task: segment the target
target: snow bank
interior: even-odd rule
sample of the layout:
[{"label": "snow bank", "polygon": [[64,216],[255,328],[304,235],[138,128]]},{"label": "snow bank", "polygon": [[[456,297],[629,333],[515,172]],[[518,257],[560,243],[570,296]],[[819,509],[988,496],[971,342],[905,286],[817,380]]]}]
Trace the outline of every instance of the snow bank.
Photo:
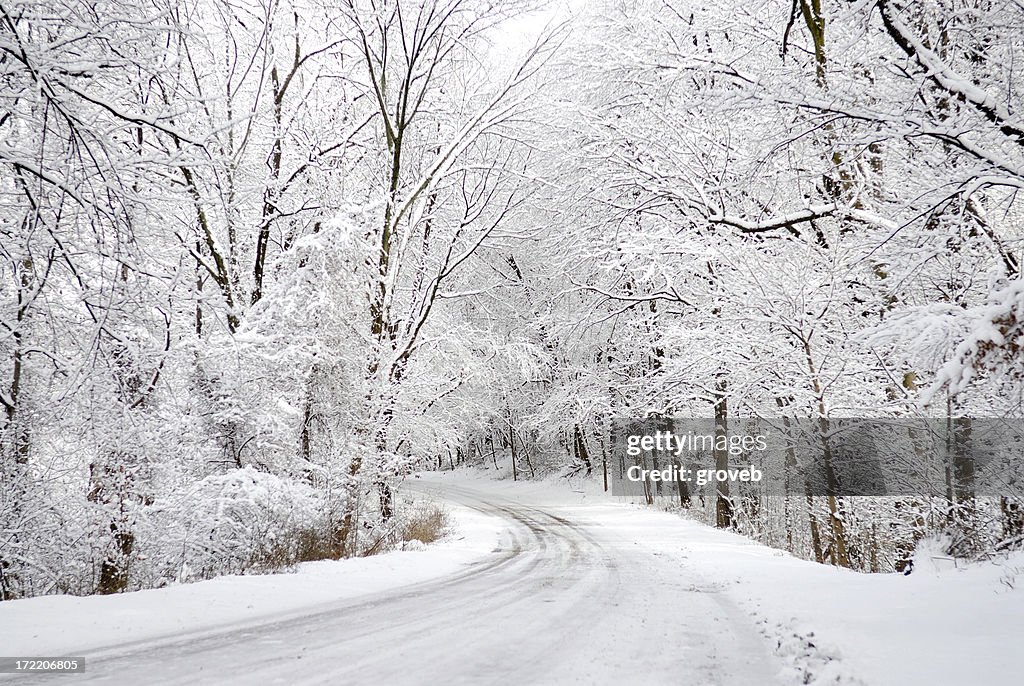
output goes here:
[{"label": "snow bank", "polygon": [[[1005,683],[1017,670],[1016,646],[1024,645],[1024,555],[1018,555],[999,563],[977,564],[957,569],[940,559],[930,565],[917,562],[913,575],[870,575],[815,564],[686,519],[665,525],[677,530],[661,541],[647,543],[679,555],[682,564],[694,570],[723,591],[752,616],[766,636],[806,683],[861,683],[873,686],[924,686]],[[651,512],[643,516],[668,516]]]},{"label": "snow bank", "polygon": [[453,505],[447,507],[455,534],[422,550],[392,552],[365,558],[303,563],[295,573],[253,576],[227,576],[200,582],[110,596],[45,596],[0,603],[0,654],[32,656],[66,655],[180,634],[224,629],[302,614],[320,606],[327,610],[333,602],[371,594],[452,574],[486,555],[496,546],[502,529],[502,520]]}]

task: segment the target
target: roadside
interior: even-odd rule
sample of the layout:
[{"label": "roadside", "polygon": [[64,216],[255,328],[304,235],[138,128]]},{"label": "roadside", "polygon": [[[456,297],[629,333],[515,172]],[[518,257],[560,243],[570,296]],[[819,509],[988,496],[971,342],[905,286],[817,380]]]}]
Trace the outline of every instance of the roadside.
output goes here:
[{"label": "roadside", "polygon": [[45,656],[112,647],[191,632],[221,630],[304,613],[335,601],[365,596],[449,576],[484,558],[496,545],[503,530],[502,520],[453,504],[445,504],[453,531],[443,540],[419,550],[394,551],[368,557],[303,563],[292,573],[220,577],[210,580],[108,596],[44,596],[0,603],[0,644],[4,655]]}]

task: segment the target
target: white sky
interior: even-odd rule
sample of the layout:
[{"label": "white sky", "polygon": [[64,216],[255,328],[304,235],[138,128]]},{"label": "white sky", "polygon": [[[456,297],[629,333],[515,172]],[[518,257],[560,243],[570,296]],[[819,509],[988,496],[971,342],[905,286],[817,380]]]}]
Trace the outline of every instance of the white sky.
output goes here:
[{"label": "white sky", "polygon": [[550,0],[539,9],[508,21],[495,29],[491,36],[493,43],[493,58],[501,63],[520,53],[535,42],[536,38],[546,26],[557,24],[568,19],[585,5],[585,0]]}]

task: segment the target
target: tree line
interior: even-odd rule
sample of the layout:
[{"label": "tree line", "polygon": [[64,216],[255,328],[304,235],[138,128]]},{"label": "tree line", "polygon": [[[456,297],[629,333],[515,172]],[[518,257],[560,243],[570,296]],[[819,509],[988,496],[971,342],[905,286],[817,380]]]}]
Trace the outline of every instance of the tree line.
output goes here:
[{"label": "tree line", "polygon": [[[538,4],[467,0],[2,0],[0,9],[0,473],[0,597],[120,591],[380,550],[399,543],[406,511],[396,481],[422,465],[511,464],[516,479],[556,471],[594,473],[608,458],[616,417],[746,417],[1014,417],[1020,413],[1020,204],[1024,172],[1016,58],[1024,10],[1008,0],[895,1],[762,0],[701,6],[681,1],[607,0],[582,6],[572,20],[509,34]],[[949,493],[937,498],[862,500],[823,495],[764,500],[741,492],[678,501],[703,517],[822,562],[875,571],[903,568],[921,537],[943,533],[955,554],[987,556],[1021,542],[1020,501],[976,495],[968,468],[951,470]]]}]

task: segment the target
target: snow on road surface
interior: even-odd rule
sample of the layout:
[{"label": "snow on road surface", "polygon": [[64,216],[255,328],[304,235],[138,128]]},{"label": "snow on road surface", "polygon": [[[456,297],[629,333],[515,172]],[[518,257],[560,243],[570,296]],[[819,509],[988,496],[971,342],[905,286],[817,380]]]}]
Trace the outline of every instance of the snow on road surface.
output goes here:
[{"label": "snow on road surface", "polygon": [[[610,684],[771,685],[778,670],[756,629],[720,593],[710,592],[679,573],[675,563],[636,544],[634,532],[616,530],[554,507],[537,507],[507,500],[481,489],[442,484],[429,487],[450,499],[504,521],[505,527],[494,550],[451,576],[409,587],[328,604],[304,614],[244,627],[170,638],[100,651],[80,650],[72,639],[63,647],[71,654],[84,654],[88,661],[85,674],[20,679],[18,683],[218,684]],[[56,647],[62,619],[51,615],[49,646]],[[19,631],[6,613],[0,620],[6,634]],[[123,596],[144,598],[152,591]],[[224,580],[226,586],[245,580]]]},{"label": "snow on road surface", "polygon": [[857,574],[804,562],[739,537],[667,514],[558,484],[511,484],[460,472],[412,479],[409,487],[451,501],[463,538],[422,551],[303,566],[298,574],[226,578],[184,586],[101,598],[50,597],[0,603],[0,655],[86,655],[86,674],[14,678],[16,683],[207,684],[679,684],[686,686],[760,685],[805,683],[922,686],[1013,683],[1013,649],[1024,642],[1024,594],[1014,588],[1014,562],[939,572],[923,569],[911,576]]},{"label": "snow on road surface", "polygon": [[[914,574],[865,574],[804,561],[741,536],[602,494],[598,482],[576,481],[576,491],[568,489],[564,478],[553,483],[494,481],[485,474],[458,472],[432,475],[429,479],[474,486],[502,498],[555,511],[607,536],[622,536],[675,569],[676,578],[704,593],[717,595],[726,607],[739,607],[744,617],[733,617],[733,624],[754,623],[776,657],[784,661],[783,683],[879,686],[987,686],[1019,683],[1019,646],[1024,645],[1024,555],[967,565],[922,552],[916,557]],[[671,591],[651,581],[648,591],[660,597]]]}]

